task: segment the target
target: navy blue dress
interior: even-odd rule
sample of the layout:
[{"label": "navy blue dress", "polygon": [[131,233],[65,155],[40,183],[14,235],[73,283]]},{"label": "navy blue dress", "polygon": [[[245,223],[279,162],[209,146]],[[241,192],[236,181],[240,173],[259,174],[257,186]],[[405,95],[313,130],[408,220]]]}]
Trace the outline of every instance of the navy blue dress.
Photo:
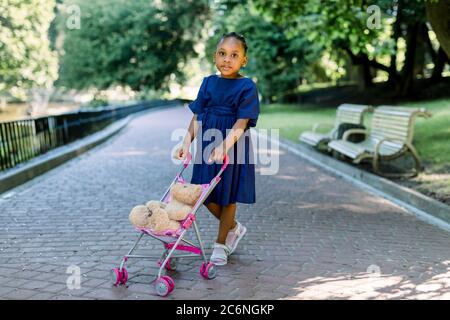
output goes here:
[{"label": "navy blue dress", "polygon": [[195,154],[191,183],[198,184],[209,183],[220,170],[222,163],[207,163],[208,158],[215,146],[216,138],[218,143],[225,140],[228,133],[238,119],[250,119],[244,133],[228,152],[230,163],[222,174],[222,178],[203,204],[207,204],[211,202],[221,205],[226,205],[238,202],[248,204],[255,203],[255,162],[249,128],[256,126],[259,113],[259,100],[256,84],[250,79],[245,77],[234,79],[223,78],[217,75],[211,75],[203,78],[196,100],[189,104],[189,108],[196,114],[200,125],[197,133],[196,156]]}]

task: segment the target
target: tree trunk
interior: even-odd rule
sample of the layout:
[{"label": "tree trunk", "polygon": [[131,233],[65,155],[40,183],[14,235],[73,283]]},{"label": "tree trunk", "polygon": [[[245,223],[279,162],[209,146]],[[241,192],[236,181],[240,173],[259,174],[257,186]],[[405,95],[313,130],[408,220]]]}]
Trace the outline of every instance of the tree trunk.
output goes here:
[{"label": "tree trunk", "polygon": [[449,60],[446,54],[442,48],[443,47],[440,47],[435,59],[434,62],[435,65],[433,70],[432,77],[433,82],[437,81],[442,77],[442,73],[444,69],[445,65]]},{"label": "tree trunk", "polygon": [[444,69],[446,63],[450,63],[450,61],[441,46],[439,48],[437,52],[434,49],[431,40],[428,35],[428,32],[426,32],[425,37],[425,43],[429,53],[432,59],[434,66],[431,78],[432,79],[432,83],[438,82],[442,77],[442,73]]},{"label": "tree trunk", "polygon": [[442,48],[445,52],[448,58],[450,55],[450,0],[439,0],[438,2],[426,1],[426,8],[427,18],[431,25]]},{"label": "tree trunk", "polygon": [[396,63],[397,57],[397,44],[398,40],[401,35],[401,29],[403,6],[403,0],[398,0],[397,7],[397,11],[396,9],[397,14],[395,22],[393,28],[394,52],[390,58],[389,74],[388,81],[389,86],[395,87],[394,86],[397,80],[397,67]]},{"label": "tree trunk", "polygon": [[5,96],[1,96],[0,94],[0,112],[2,112],[6,110],[7,102],[7,101]]},{"label": "tree trunk", "polygon": [[414,61],[413,74],[413,78],[417,78],[418,74],[424,78],[425,74],[424,75],[425,66],[426,50],[427,50],[426,46],[426,42],[428,38],[428,28],[424,22],[420,23],[417,38],[415,57]]},{"label": "tree trunk", "polygon": [[371,69],[367,62],[363,62],[361,65],[361,77],[363,82],[363,86],[362,89],[366,89],[372,86],[373,85],[372,78]]},{"label": "tree trunk", "polygon": [[414,77],[414,69],[416,57],[417,38],[419,29],[419,23],[415,23],[407,27],[408,31],[406,39],[406,45],[405,62],[401,74],[401,78],[396,90],[398,95],[403,96],[408,95],[412,93],[412,89]]}]

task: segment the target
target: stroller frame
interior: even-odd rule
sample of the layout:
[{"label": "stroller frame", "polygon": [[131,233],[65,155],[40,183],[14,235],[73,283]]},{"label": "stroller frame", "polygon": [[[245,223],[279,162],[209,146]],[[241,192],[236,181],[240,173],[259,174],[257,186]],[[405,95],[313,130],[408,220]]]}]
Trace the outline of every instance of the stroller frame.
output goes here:
[{"label": "stroller frame", "polygon": [[[191,211],[185,220],[181,221],[181,227],[175,232],[168,232],[157,234],[145,228],[135,228],[140,234],[132,247],[122,260],[120,266],[112,269],[111,274],[113,285],[126,284],[128,277],[128,273],[125,267],[125,263],[131,258],[157,260],[160,266],[157,276],[152,282],[156,280],[155,287],[157,295],[166,296],[174,290],[175,284],[171,277],[165,275],[165,269],[174,272],[176,268],[175,259],[182,258],[197,258],[200,254],[203,259],[200,269],[200,274],[207,279],[213,279],[216,275],[216,268],[214,264],[209,262],[205,254],[204,247],[196,221],[196,215],[198,210],[205,200],[220,181],[222,174],[230,161],[226,154],[222,167],[216,176],[207,184],[202,184],[202,193]],[[145,234],[162,242],[165,249],[161,256],[149,255],[136,255],[132,254]],[[173,185],[178,182],[186,183],[182,176],[182,174],[189,164],[193,156],[189,152],[180,171],[175,177],[165,192],[160,201],[167,202],[170,196],[170,191]],[[198,246],[183,237],[193,225],[196,236],[198,242]],[[188,254],[175,254],[176,250],[191,252]]]}]

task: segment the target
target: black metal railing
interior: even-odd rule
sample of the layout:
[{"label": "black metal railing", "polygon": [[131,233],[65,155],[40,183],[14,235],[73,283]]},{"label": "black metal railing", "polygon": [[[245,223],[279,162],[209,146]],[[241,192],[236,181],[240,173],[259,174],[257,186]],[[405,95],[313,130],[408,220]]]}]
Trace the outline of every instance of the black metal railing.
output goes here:
[{"label": "black metal railing", "polygon": [[45,153],[57,147],[65,145],[102,129],[115,121],[125,117],[133,113],[159,106],[168,106],[182,103],[184,100],[154,100],[152,101],[145,101],[126,106],[109,106],[98,108],[91,110],[82,110],[74,112],[51,116],[3,122],[0,122],[0,172],[14,167],[32,158]]}]

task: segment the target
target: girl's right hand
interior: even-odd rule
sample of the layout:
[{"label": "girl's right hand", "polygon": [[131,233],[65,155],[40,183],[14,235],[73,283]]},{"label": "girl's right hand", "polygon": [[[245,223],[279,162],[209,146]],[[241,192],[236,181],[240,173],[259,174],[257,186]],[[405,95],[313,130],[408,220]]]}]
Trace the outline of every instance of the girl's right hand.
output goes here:
[{"label": "girl's right hand", "polygon": [[183,146],[179,148],[175,151],[174,158],[180,160],[185,160],[189,151],[189,146],[183,145]]}]

